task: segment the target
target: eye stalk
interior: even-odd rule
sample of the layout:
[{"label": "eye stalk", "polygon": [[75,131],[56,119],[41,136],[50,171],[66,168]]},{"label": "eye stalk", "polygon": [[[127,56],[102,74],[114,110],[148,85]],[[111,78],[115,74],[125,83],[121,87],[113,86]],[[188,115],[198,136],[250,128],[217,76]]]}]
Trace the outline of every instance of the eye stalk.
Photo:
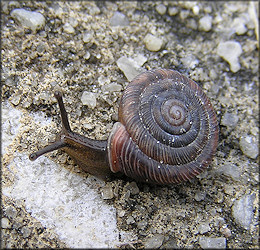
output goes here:
[{"label": "eye stalk", "polygon": [[107,160],[107,140],[95,140],[84,136],[79,134],[72,131],[69,124],[68,117],[63,101],[62,95],[60,91],[55,91],[54,95],[58,102],[59,107],[61,115],[62,129],[59,135],[57,140],[53,143],[29,155],[29,159],[33,161],[40,157],[40,156],[58,149],[64,149],[75,161],[83,170],[96,176],[102,179],[107,179],[111,172]]}]

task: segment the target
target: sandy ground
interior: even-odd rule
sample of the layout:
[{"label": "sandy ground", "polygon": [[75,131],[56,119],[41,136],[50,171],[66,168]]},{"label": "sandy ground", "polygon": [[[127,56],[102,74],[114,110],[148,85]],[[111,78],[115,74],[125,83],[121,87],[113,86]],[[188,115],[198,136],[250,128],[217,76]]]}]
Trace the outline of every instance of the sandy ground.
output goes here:
[{"label": "sandy ground", "polygon": [[[259,248],[259,234],[258,213],[259,194],[258,139],[258,92],[259,88],[257,26],[253,13],[257,14],[257,4],[252,2],[138,2],[36,2],[20,2],[13,1],[2,3],[2,189],[2,247],[10,248],[39,247],[78,247],[189,248],[225,247],[232,248]],[[204,90],[212,102],[217,114],[220,125],[220,136],[217,154],[209,168],[202,174],[191,181],[178,185],[160,186],[137,183],[126,177],[104,183],[81,171],[68,156],[60,151],[51,153],[33,163],[26,158],[29,154],[53,141],[60,128],[57,104],[53,94],[55,90],[61,90],[65,97],[65,103],[73,131],[98,139],[106,139],[117,117],[118,101],[128,81],[116,62],[123,56],[134,59],[139,56],[147,58],[137,70],[146,70],[158,68],[171,68],[179,71],[197,82]],[[11,11],[18,8],[41,13],[44,18],[43,25],[32,30],[11,16]],[[225,59],[218,54],[219,43],[234,40],[242,51],[236,56],[237,50]],[[147,33],[159,38],[160,48],[153,52],[144,41]],[[82,104],[81,98],[84,91],[94,93],[96,102],[92,108]],[[112,26],[111,19],[116,11],[124,14],[125,26]],[[113,194],[107,197],[106,192]]]}]

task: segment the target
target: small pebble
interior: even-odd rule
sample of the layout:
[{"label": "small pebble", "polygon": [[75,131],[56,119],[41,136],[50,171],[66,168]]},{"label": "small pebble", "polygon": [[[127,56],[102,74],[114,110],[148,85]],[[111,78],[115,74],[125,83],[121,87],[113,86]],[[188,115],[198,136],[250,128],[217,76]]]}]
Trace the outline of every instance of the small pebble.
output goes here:
[{"label": "small pebble", "polygon": [[71,34],[75,33],[75,29],[72,27],[70,23],[65,23],[63,27],[64,32],[69,33],[67,34]]},{"label": "small pebble", "polygon": [[212,27],[212,17],[209,15],[207,15],[203,17],[199,20],[199,29],[206,32],[210,31]]},{"label": "small pebble", "polygon": [[28,11],[24,9],[15,9],[11,11],[11,16],[18,20],[23,26],[32,30],[33,31],[39,30],[39,29],[43,28],[45,24],[45,20],[44,16],[40,13],[33,11]]},{"label": "small pebble", "polygon": [[205,199],[206,194],[203,192],[199,191],[195,193],[194,199],[197,201],[201,201]]},{"label": "small pebble", "polygon": [[204,222],[206,223],[202,223],[197,227],[199,228],[197,228],[199,233],[202,234],[203,234],[210,231],[211,229],[208,223]]},{"label": "small pebble", "polygon": [[239,119],[238,116],[232,113],[226,112],[222,117],[221,121],[221,125],[223,125],[229,127],[234,127],[236,126]]},{"label": "small pebble", "polygon": [[231,212],[232,210],[232,215],[236,222],[244,228],[248,230],[249,228],[250,230],[250,225],[252,224],[253,216],[254,206],[253,206],[255,198],[255,194],[250,194],[252,195],[245,195],[243,196],[239,199],[235,201],[232,207]]},{"label": "small pebble", "polygon": [[29,237],[31,233],[31,229],[30,229],[27,227],[22,227],[20,231],[21,231],[23,238],[28,238]]},{"label": "small pebble", "polygon": [[156,9],[156,10],[160,15],[164,15],[166,13],[167,9],[165,5],[161,4],[160,4],[158,5],[157,5],[155,9]]},{"label": "small pebble", "polygon": [[222,227],[221,226],[220,231],[226,238],[229,238],[232,234],[230,229],[226,227]]},{"label": "small pebble", "polygon": [[6,218],[2,218],[1,223],[2,228],[11,228],[11,226],[10,221]]},{"label": "small pebble", "polygon": [[219,167],[216,171],[221,174],[224,174],[225,176],[230,177],[235,181],[237,181],[241,180],[242,171],[241,171],[240,167],[232,163],[227,162],[227,163]]},{"label": "small pebble", "polygon": [[239,57],[242,53],[242,49],[240,43],[235,41],[229,41],[225,42],[220,42],[217,48],[217,54],[229,63],[231,71],[235,73],[240,70],[241,67],[239,63]]},{"label": "small pebble", "polygon": [[234,19],[232,24],[231,26],[235,31],[237,35],[242,35],[246,33],[247,31],[246,22],[245,18],[239,17],[238,17]]},{"label": "small pebble", "polygon": [[84,91],[81,97],[81,101],[83,105],[87,105],[90,108],[95,108],[97,103],[95,94],[91,92]]},{"label": "small pebble", "polygon": [[109,21],[111,26],[125,26],[129,25],[129,23],[128,19],[123,13],[116,11],[112,17],[111,17]]},{"label": "small pebble", "polygon": [[133,217],[131,216],[129,216],[126,221],[126,222],[128,225],[131,224],[135,223],[135,221]]},{"label": "small pebble", "polygon": [[197,16],[199,13],[200,9],[198,5],[194,5],[196,6],[193,6],[192,10],[193,14]]},{"label": "small pebble", "polygon": [[209,249],[207,248],[214,249],[225,249],[226,247],[226,239],[223,237],[200,237],[199,239],[199,243],[202,248],[205,249]]},{"label": "small pebble", "polygon": [[147,34],[144,38],[144,43],[146,47],[149,51],[157,52],[158,51],[162,48],[163,44],[163,40],[151,34]]},{"label": "small pebble", "polygon": [[133,195],[135,195],[139,193],[139,189],[136,183],[137,182],[130,182],[132,183],[127,183],[124,188],[127,190],[130,190],[130,193]]},{"label": "small pebble", "polygon": [[87,32],[83,33],[83,34],[82,38],[84,43],[90,43],[92,40],[94,36],[94,32],[93,31],[91,32]]},{"label": "small pebble", "polygon": [[169,7],[168,12],[169,15],[172,16],[173,16],[177,15],[178,11],[179,10],[175,7]]},{"label": "small pebble", "polygon": [[10,218],[14,219],[17,215],[17,210],[14,208],[10,206],[8,207],[7,208],[5,212],[8,218]]},{"label": "small pebble", "polygon": [[120,92],[122,89],[122,85],[115,83],[109,83],[111,84],[103,85],[102,87],[102,91],[105,92],[111,93],[116,92]]},{"label": "small pebble", "polygon": [[146,222],[148,221],[143,220],[141,222],[140,220],[137,224],[137,228],[143,230],[144,230],[148,223]]},{"label": "small pebble", "polygon": [[247,135],[248,136],[241,137],[239,142],[240,148],[243,153],[244,154],[248,157],[255,160],[259,153],[259,150],[258,145],[254,137]]},{"label": "small pebble", "polygon": [[199,62],[199,60],[193,55],[186,55],[185,57],[181,58],[181,62],[183,63],[186,68],[194,69]]},{"label": "small pebble", "polygon": [[141,67],[141,65],[142,67],[144,63],[147,62],[147,57],[146,57],[141,54],[137,54],[133,59],[137,65]]},{"label": "small pebble", "polygon": [[101,194],[103,199],[106,200],[112,199],[114,198],[113,189],[111,185],[106,185],[106,186],[102,188]]},{"label": "small pebble", "polygon": [[124,74],[129,81],[133,80],[135,77],[143,71],[140,67],[132,58],[128,58],[124,56],[123,56],[119,58],[116,63],[119,68]]},{"label": "small pebble", "polygon": [[147,239],[144,243],[145,250],[146,249],[155,249],[159,248],[162,244],[164,239],[164,236],[159,234],[158,234],[154,235],[154,236]]}]

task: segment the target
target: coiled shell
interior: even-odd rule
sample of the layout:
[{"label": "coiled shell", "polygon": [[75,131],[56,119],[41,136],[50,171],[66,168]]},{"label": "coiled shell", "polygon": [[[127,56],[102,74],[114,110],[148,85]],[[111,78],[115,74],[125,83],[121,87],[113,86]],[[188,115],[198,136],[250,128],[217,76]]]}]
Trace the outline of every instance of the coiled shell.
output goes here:
[{"label": "coiled shell", "polygon": [[140,181],[161,184],[179,183],[188,180],[201,173],[210,163],[216,151],[218,140],[218,125],[216,115],[211,103],[200,87],[193,81],[176,71],[164,69],[159,69],[142,73],[133,80],[126,88],[121,99],[119,110],[119,122],[115,124],[108,141],[108,156],[110,167],[113,172],[122,172],[126,175]]}]

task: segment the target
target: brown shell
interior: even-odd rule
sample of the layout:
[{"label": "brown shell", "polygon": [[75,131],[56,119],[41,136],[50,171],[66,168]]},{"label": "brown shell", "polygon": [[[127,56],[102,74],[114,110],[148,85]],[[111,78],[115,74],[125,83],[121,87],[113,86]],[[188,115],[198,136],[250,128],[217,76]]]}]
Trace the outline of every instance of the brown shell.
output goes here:
[{"label": "brown shell", "polygon": [[116,123],[110,136],[108,143],[108,156],[112,172],[122,172],[126,175],[140,181],[162,184],[178,183],[188,180],[201,173],[210,163],[216,151],[218,140],[218,125],[216,115],[211,103],[200,87],[193,81],[176,71],[164,69],[157,69],[159,70],[148,71],[137,76],[126,88],[121,99],[119,110],[119,119],[120,123]]}]

